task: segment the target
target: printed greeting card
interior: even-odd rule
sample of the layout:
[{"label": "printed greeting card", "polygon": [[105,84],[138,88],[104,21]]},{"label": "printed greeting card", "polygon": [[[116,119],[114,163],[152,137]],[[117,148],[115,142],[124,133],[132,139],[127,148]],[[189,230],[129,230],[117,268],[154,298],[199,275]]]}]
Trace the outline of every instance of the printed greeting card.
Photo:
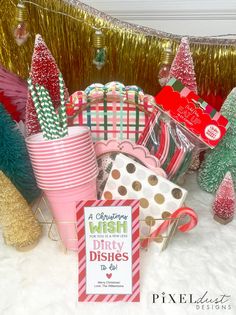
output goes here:
[{"label": "printed greeting card", "polygon": [[139,250],[140,246],[139,233],[139,200],[94,200],[92,201],[80,201],[77,205],[77,222],[79,269],[79,301],[90,302],[114,302],[118,301],[129,302],[138,302],[140,298],[139,285]]}]

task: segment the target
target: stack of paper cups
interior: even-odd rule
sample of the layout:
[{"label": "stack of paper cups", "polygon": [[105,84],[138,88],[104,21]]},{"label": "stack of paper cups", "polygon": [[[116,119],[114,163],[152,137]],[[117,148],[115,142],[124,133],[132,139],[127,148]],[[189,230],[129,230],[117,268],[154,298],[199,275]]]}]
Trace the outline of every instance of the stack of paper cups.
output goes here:
[{"label": "stack of paper cups", "polygon": [[77,250],[78,243],[75,225],[76,217],[76,201],[83,200],[97,199],[96,178],[98,174],[98,170],[95,153],[89,128],[80,126],[68,127],[68,136],[59,139],[51,140],[44,140],[42,133],[30,136],[26,138],[26,142],[36,179],[38,185],[44,192],[47,198],[50,203],[54,218],[57,224],[59,233],[64,244],[68,249]]}]

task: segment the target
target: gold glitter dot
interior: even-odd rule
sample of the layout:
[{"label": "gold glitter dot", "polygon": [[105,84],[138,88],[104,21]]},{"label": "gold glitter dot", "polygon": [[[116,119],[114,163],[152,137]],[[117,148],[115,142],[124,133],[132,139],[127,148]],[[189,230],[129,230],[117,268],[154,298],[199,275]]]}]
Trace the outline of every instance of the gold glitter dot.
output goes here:
[{"label": "gold glitter dot", "polygon": [[148,200],[144,198],[141,198],[140,201],[140,206],[143,208],[148,208],[149,204]]},{"label": "gold glitter dot", "polygon": [[165,212],[162,212],[162,217],[163,219],[170,218],[171,217],[171,213],[167,211],[163,211]]},{"label": "gold glitter dot", "polygon": [[104,198],[107,200],[112,200],[113,197],[111,192],[107,191],[104,193]]},{"label": "gold glitter dot", "polygon": [[118,189],[119,194],[122,196],[126,195],[127,194],[127,190],[124,186],[120,186]]},{"label": "gold glitter dot", "polygon": [[134,173],[136,169],[135,165],[131,163],[129,163],[126,167],[128,173]]},{"label": "gold glitter dot", "polygon": [[115,168],[112,172],[112,177],[115,179],[119,179],[120,177],[120,172],[117,170]]},{"label": "gold glitter dot", "polygon": [[147,216],[145,219],[145,223],[149,226],[151,226],[151,227],[155,225],[155,219],[151,216]]},{"label": "gold glitter dot", "polygon": [[161,204],[163,204],[165,201],[165,199],[163,195],[161,194],[156,194],[154,198],[156,203]]},{"label": "gold glitter dot", "polygon": [[142,188],[142,184],[138,181],[134,181],[132,184],[133,189],[136,191],[140,191]]},{"label": "gold glitter dot", "polygon": [[158,243],[162,243],[163,241],[163,236],[161,235],[159,235],[155,237],[154,240],[154,241]]},{"label": "gold glitter dot", "polygon": [[181,189],[178,188],[174,188],[172,191],[172,193],[173,197],[177,199],[181,199],[183,194],[182,193]]},{"label": "gold glitter dot", "polygon": [[149,184],[153,186],[157,185],[158,181],[158,178],[154,175],[150,175],[148,178],[148,180]]}]

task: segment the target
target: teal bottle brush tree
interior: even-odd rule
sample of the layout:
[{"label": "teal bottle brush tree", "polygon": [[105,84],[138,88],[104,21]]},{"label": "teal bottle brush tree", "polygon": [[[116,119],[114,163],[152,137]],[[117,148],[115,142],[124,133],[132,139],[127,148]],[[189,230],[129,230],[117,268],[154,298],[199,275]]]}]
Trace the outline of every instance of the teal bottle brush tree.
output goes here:
[{"label": "teal bottle brush tree", "polygon": [[205,160],[202,164],[199,174],[198,179],[200,187],[204,190],[208,192],[215,192],[218,188],[224,177],[227,172],[230,171],[234,184],[234,188],[236,188],[236,87],[230,93],[224,103],[221,109],[221,113],[229,120],[230,124],[228,130],[226,134],[217,147],[212,150],[210,150],[206,156]]},{"label": "teal bottle brush tree", "polygon": [[37,186],[28,154],[24,139],[19,129],[17,129],[16,123],[12,120],[9,114],[7,113],[2,104],[0,104],[0,169],[11,181],[29,203],[30,203],[40,195],[40,191]]}]

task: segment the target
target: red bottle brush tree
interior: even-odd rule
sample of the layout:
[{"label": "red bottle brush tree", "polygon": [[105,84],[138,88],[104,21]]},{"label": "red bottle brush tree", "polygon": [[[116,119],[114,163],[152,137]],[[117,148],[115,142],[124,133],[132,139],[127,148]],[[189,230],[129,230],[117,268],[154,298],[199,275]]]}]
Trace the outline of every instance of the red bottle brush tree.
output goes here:
[{"label": "red bottle brush tree", "polygon": [[[60,105],[60,99],[59,76],[60,72],[53,56],[40,35],[36,35],[34,50],[32,58],[31,69],[30,76],[33,84],[38,84],[44,86],[49,92],[54,108],[58,108]],[[32,98],[29,92],[26,107],[26,127],[27,135],[38,133],[40,129],[35,107]],[[65,86],[64,93],[66,102],[68,98],[68,92]]]},{"label": "red bottle brush tree", "polygon": [[218,189],[216,193],[215,199],[213,203],[213,207],[214,219],[220,223],[222,224],[226,224],[232,221],[234,215],[235,207],[235,197],[234,186],[232,178],[230,172],[227,172]]}]

